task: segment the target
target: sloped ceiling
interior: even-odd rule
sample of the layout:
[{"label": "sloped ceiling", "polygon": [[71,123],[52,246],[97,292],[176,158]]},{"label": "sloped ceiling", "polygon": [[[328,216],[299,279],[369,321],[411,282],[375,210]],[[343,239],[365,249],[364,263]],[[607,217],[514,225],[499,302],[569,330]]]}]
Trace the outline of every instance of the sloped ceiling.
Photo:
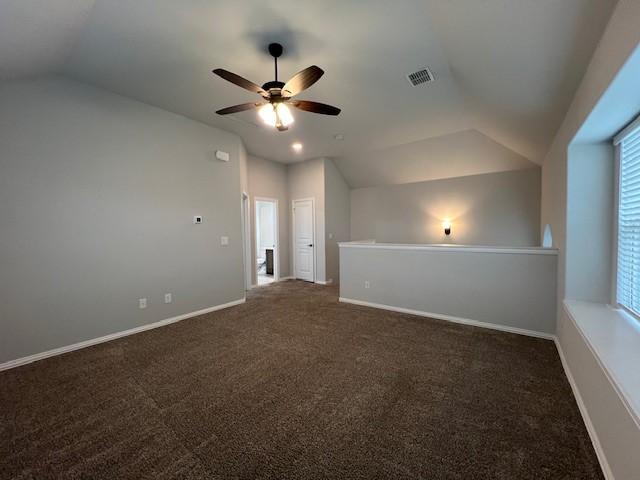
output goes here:
[{"label": "sloped ceiling", "polygon": [[16,78],[47,73],[60,70],[70,54],[94,4],[94,0],[57,0],[53,1],[33,0],[0,0],[0,79]]},{"label": "sloped ceiling", "polygon": [[341,170],[349,185],[354,188],[390,184],[401,184],[495,172],[532,168],[538,166],[519,154],[507,148],[476,130],[459,132],[352,156],[349,161],[341,163]]},{"label": "sloped ceiling", "polygon": [[[24,44],[19,51],[0,46],[1,71],[4,78],[54,71],[241,135],[251,154],[287,163],[321,156],[331,157],[353,185],[396,182],[410,177],[425,181],[431,171],[441,176],[445,160],[438,155],[406,155],[391,159],[382,153],[394,146],[440,145],[443,138],[466,145],[482,144],[494,152],[474,157],[477,169],[521,168],[523,158],[540,163],[564,114],[616,1],[610,0],[404,0],[400,3],[380,0],[327,0],[318,2],[247,0],[242,1],[192,0],[96,0],[88,17],[86,11],[91,2],[76,0],[55,1],[11,0],[0,3],[0,43]],[[254,96],[210,74],[213,68],[223,67],[261,84],[273,78],[273,64],[264,47],[273,40],[283,43],[286,51],[279,64],[282,78],[313,64],[323,67],[325,76],[300,97],[341,106],[343,113],[337,118],[297,112],[295,125],[285,134],[260,126],[254,111],[221,118],[213,113],[216,109],[253,100]],[[412,88],[404,75],[428,65],[436,75],[435,83]],[[296,156],[289,147],[294,140],[304,142],[304,152]],[[465,156],[460,148],[454,147],[456,159]],[[336,132],[345,135],[342,141],[334,139]],[[42,18],[54,20],[43,28]],[[398,153],[412,150],[398,147]]]}]

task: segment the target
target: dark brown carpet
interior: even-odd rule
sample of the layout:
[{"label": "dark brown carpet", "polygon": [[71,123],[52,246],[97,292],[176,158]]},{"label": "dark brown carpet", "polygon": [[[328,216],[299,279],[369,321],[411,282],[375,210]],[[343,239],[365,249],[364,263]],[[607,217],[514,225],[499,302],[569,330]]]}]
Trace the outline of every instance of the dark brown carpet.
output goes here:
[{"label": "dark brown carpet", "polygon": [[67,479],[230,479],[234,478],[289,479],[602,479],[598,464],[553,343],[548,341],[337,303],[337,289],[292,281],[253,290],[245,305],[191,319],[176,324],[0,373],[0,478]]}]

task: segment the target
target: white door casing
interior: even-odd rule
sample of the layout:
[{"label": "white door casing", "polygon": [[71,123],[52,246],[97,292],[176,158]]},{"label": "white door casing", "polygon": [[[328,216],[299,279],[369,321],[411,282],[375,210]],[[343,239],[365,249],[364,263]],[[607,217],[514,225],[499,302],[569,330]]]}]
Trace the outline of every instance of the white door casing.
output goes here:
[{"label": "white door casing", "polygon": [[242,224],[243,263],[244,271],[244,283],[246,291],[250,290],[252,282],[252,269],[251,240],[249,196],[246,192],[242,192],[241,202]]},{"label": "white door casing", "polygon": [[293,200],[294,270],[295,278],[312,282],[315,282],[315,231],[314,218],[315,216],[313,199]]}]

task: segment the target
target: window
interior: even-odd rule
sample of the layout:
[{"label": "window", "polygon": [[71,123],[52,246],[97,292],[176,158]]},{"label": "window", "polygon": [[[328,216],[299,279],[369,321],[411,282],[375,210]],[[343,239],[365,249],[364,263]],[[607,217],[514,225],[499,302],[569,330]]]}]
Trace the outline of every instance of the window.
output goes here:
[{"label": "window", "polygon": [[616,296],[617,303],[640,316],[640,118],[638,118],[614,138],[619,163],[618,204],[617,255],[617,275]]}]

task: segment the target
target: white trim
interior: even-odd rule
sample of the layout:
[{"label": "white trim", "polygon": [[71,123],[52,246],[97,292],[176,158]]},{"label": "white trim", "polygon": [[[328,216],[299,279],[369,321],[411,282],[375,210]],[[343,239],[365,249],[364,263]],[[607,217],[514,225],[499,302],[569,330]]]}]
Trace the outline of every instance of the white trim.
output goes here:
[{"label": "white trim", "polygon": [[223,304],[191,312],[134,328],[110,334],[100,337],[57,348],[28,356],[16,359],[0,364],[0,371],[6,370],[31,363],[36,361],[70,352],[130,335],[157,328],[183,320],[245,303],[246,297]]},{"label": "white trim", "polygon": [[613,214],[614,229],[612,227],[611,272],[610,301],[613,306],[618,306],[617,284],[618,268],[618,242],[619,220],[620,188],[620,153],[620,148],[617,144],[614,149],[614,191]]},{"label": "white trim", "polygon": [[640,127],[640,116],[636,118],[616,135],[614,136],[613,143],[616,146],[630,133]]},{"label": "white trim", "polygon": [[292,230],[291,228],[292,246],[292,257],[293,277],[296,278],[296,250],[295,227],[295,203],[297,202],[310,201],[312,206],[313,254],[313,259],[314,265],[312,282],[316,282],[317,268],[317,251],[316,224],[315,197],[306,197],[304,198],[293,199],[291,202],[291,221]]},{"label": "white trim", "polygon": [[496,247],[484,246],[462,245],[440,244],[395,244],[352,242],[338,242],[339,248],[357,248],[374,249],[397,250],[421,250],[443,252],[462,252],[512,254],[541,255],[558,255],[558,250],[554,248],[532,247]]},{"label": "white trim", "polygon": [[398,307],[341,297],[338,297],[340,302],[375,308],[397,312],[438,319],[456,323],[485,328],[518,334],[534,337],[552,340],[556,337],[553,334],[524,329],[485,322],[453,316]]},{"label": "white trim", "polygon": [[251,203],[249,194],[247,192],[243,191],[241,195],[241,204],[242,228],[243,256],[244,278],[244,287],[245,291],[250,290],[253,277],[253,268],[251,232],[251,213],[250,205]]},{"label": "white trim", "polygon": [[572,374],[557,336],[554,340],[565,374],[568,380],[583,420],[599,462],[602,471],[606,480],[614,480],[614,477],[603,450],[595,429],[583,400],[576,382]]},{"label": "white trim", "polygon": [[313,283],[324,285],[331,285],[333,283],[333,279],[329,279],[325,281],[317,280]]},{"label": "white trim", "polygon": [[[258,202],[270,202],[275,204],[274,211],[275,218],[274,233],[274,238],[275,242],[274,249],[274,280],[279,281],[280,268],[279,241],[279,204],[278,199],[274,198],[266,197],[254,196],[254,206]],[[254,217],[254,233],[257,232],[257,225],[258,219]],[[256,249],[256,258],[257,256],[257,235],[254,235],[254,241]],[[255,209],[255,215],[257,216],[258,212],[257,207]],[[257,277],[257,264],[256,266],[256,279]]]},{"label": "white trim", "polygon": [[[567,299],[563,303],[563,308],[574,327],[580,335],[582,340],[587,346],[591,354],[595,359],[613,389],[616,393],[638,429],[640,429],[640,417],[633,407],[624,390],[620,387],[619,383],[615,380],[615,375],[602,360],[593,344],[585,334],[571,311],[570,305],[567,304]],[[633,318],[629,318],[630,321],[638,321]],[[615,309],[611,308],[612,312],[615,312]]]}]

